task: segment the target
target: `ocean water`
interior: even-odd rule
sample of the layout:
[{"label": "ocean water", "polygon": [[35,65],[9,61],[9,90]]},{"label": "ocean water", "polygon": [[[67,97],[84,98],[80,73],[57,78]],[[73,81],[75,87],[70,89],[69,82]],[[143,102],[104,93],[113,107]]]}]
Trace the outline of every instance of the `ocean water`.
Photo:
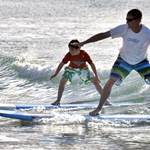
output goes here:
[{"label": "ocean water", "polygon": [[[60,61],[68,51],[67,45],[69,41],[75,38],[82,41],[97,33],[106,31],[120,24],[125,23],[126,13],[133,8],[139,8],[143,13],[143,18],[142,23],[150,27],[149,11],[150,5],[149,0],[83,0],[0,0],[0,91],[0,104],[49,104],[56,100],[59,81],[63,72],[63,68],[56,78],[51,81],[49,79],[55,70]],[[51,110],[50,113],[55,113],[57,117],[51,121],[47,119],[26,124],[12,119],[0,118],[0,150],[43,150],[47,149],[58,150],[80,150],[84,149],[89,150],[93,149],[98,150],[112,150],[149,149],[150,144],[150,122],[137,120],[107,121],[85,122],[81,114],[87,114],[93,109],[77,110],[70,110]],[[111,102],[121,106],[115,107],[105,107],[101,112],[105,114],[150,114],[150,87],[146,85],[139,75],[133,71],[119,87],[114,86],[111,95]],[[121,40],[110,38],[99,42],[90,44],[83,47],[90,55],[96,65],[98,73],[103,87],[109,77],[110,69],[118,54],[118,50],[121,45]],[[81,85],[76,79],[71,85],[67,83],[62,99],[61,103],[92,104],[97,105],[100,97],[92,84],[86,85]],[[148,52],[150,59],[150,49]]]}]

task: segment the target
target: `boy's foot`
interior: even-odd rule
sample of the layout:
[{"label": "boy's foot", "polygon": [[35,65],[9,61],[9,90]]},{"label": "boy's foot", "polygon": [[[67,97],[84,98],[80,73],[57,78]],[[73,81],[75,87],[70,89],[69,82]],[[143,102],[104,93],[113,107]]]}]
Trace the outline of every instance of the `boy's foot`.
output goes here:
[{"label": "boy's foot", "polygon": [[60,105],[60,102],[58,101],[56,101],[51,104],[52,105]]}]

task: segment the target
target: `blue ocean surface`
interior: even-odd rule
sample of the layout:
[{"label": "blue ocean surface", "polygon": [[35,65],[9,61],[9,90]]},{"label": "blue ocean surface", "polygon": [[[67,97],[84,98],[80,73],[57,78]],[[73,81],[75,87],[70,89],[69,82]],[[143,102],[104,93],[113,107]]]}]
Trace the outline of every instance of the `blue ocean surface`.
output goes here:
[{"label": "blue ocean surface", "polygon": [[[143,13],[142,23],[150,28],[150,22],[149,15],[150,1],[134,0],[68,0],[0,0],[0,104],[50,104],[56,100],[59,82],[64,71],[64,67],[60,72],[53,80],[48,80],[54,72],[57,66],[68,51],[68,42],[73,39],[77,39],[82,41],[97,33],[107,31],[120,24],[126,23],[126,14],[131,8],[139,8]],[[40,121],[27,124],[16,120],[4,118],[0,117],[0,150],[43,150],[47,149],[58,150],[80,150],[84,149],[89,150],[93,149],[112,150],[149,149],[150,144],[150,124],[149,120],[142,121],[140,120],[131,120],[113,121],[109,120],[93,122],[86,122],[81,116],[87,114],[94,109],[70,110],[61,109],[57,110],[53,109],[48,112],[41,110],[36,110],[41,113],[55,113],[55,119],[44,119]],[[142,78],[134,70],[124,81],[120,86],[114,86],[111,94],[110,101],[117,107],[104,107],[102,114],[150,114],[150,86],[146,85]],[[100,78],[102,87],[106,83],[112,66],[119,52],[121,46],[122,40],[109,38],[102,41],[85,45],[82,49],[86,50],[91,57],[96,66],[98,74]],[[65,88],[61,103],[70,104],[78,104],[97,105],[99,101],[100,96],[92,84],[82,85],[78,79],[74,79],[72,84],[68,83]],[[148,57],[150,60],[150,50],[148,50]]]}]

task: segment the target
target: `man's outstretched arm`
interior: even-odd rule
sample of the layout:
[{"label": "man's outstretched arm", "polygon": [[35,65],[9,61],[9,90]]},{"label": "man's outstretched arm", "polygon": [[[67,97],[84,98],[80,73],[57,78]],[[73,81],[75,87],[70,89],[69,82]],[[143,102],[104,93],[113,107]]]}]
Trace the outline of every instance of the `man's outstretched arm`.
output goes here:
[{"label": "man's outstretched arm", "polygon": [[80,46],[82,46],[88,43],[96,42],[107,38],[111,36],[111,35],[110,31],[106,31],[108,32],[100,33],[99,33],[82,42],[80,42]]}]

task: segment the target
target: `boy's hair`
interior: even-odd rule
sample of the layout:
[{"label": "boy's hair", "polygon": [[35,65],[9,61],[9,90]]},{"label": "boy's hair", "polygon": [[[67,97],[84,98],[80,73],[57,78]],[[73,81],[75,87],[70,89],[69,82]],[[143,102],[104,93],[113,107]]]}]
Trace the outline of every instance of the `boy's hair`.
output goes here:
[{"label": "boy's hair", "polygon": [[79,48],[79,44],[80,42],[76,39],[74,39],[70,41],[68,45],[70,47],[72,47]]},{"label": "boy's hair", "polygon": [[142,16],[142,12],[138,9],[132,9],[126,14],[129,15],[133,16],[133,17],[138,19],[139,17],[141,20]]}]

